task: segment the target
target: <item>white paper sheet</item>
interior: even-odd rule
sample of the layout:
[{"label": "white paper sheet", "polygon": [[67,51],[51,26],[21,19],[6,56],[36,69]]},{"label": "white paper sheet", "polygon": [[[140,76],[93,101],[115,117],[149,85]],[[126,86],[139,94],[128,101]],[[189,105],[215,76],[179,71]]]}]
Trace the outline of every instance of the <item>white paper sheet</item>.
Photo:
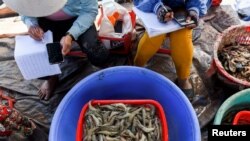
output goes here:
[{"label": "white paper sheet", "polygon": [[51,43],[53,40],[52,33],[53,32],[49,31],[44,34],[44,40],[42,41],[37,41],[33,39],[28,35],[18,36],[15,37],[16,41],[14,54],[15,60],[25,80],[35,79],[41,77],[53,75],[62,73],[61,72],[61,71],[58,64],[50,65],[49,63],[47,51],[46,47],[46,43]]},{"label": "white paper sheet", "polygon": [[153,37],[159,35],[172,32],[184,28],[179,25],[179,24],[174,21],[173,20],[166,23],[160,23],[157,18],[156,14],[152,13],[147,13],[140,10],[135,7],[134,6],[133,10],[137,16],[143,23],[148,33],[149,37]]}]

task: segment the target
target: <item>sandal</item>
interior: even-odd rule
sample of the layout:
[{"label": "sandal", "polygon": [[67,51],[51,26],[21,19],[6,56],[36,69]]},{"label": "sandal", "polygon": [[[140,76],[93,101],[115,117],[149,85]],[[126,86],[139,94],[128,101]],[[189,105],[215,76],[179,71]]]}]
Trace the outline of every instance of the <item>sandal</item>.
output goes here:
[{"label": "sandal", "polygon": [[194,89],[192,88],[188,89],[181,89],[186,96],[187,96],[190,101],[192,101],[194,97]]},{"label": "sandal", "polygon": [[179,87],[178,83],[178,79],[177,78],[174,82],[182,91],[188,98],[191,102],[192,101],[195,95],[194,91],[193,87],[194,88],[193,82],[189,79],[190,82],[192,86],[192,88],[188,89],[183,89]]}]

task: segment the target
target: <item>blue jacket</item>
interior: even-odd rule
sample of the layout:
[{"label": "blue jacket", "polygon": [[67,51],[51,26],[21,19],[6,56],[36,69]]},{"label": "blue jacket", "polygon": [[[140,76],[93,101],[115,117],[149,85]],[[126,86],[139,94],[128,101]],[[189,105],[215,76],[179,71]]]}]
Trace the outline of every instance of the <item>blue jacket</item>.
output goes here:
[{"label": "blue jacket", "polygon": [[156,13],[157,9],[159,8],[161,4],[164,4],[168,6],[173,9],[183,7],[187,9],[185,10],[192,10],[196,11],[199,16],[202,16],[206,14],[208,9],[210,6],[212,2],[212,0],[134,0],[134,5],[139,9],[145,12],[152,12]]},{"label": "blue jacket", "polygon": [[[97,0],[68,0],[62,10],[67,14],[71,16],[78,17],[71,27],[68,31],[69,33],[73,35],[74,39],[78,39],[78,37],[88,29],[93,24],[98,13],[98,5]],[[36,25],[38,25],[38,22],[36,17],[34,17],[22,16],[22,19],[24,22],[28,27]]]}]

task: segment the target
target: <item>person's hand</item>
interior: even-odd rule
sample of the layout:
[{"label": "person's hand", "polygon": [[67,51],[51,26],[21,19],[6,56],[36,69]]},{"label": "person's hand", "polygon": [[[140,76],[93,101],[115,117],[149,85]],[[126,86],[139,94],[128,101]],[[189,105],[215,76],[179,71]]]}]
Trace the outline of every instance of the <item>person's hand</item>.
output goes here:
[{"label": "person's hand", "polygon": [[34,39],[38,41],[41,41],[43,37],[44,33],[44,31],[42,30],[43,29],[38,26],[31,26],[28,30],[29,35]]},{"label": "person's hand", "polygon": [[73,41],[72,37],[69,35],[67,35],[63,37],[62,38],[60,42],[62,46],[62,54],[65,55],[69,53],[71,49],[72,45],[72,41]]},{"label": "person's hand", "polygon": [[192,29],[198,26],[199,22],[198,24],[199,20],[199,17],[196,11],[192,10],[191,10],[189,11],[188,12],[188,16],[186,20],[187,24],[188,23],[192,20],[194,21],[194,23],[186,26],[188,28]]},{"label": "person's hand", "polygon": [[172,20],[173,18],[174,13],[173,12],[171,8],[167,6],[163,5],[161,5],[158,9],[156,13],[157,13],[157,17],[160,22],[165,23]]}]

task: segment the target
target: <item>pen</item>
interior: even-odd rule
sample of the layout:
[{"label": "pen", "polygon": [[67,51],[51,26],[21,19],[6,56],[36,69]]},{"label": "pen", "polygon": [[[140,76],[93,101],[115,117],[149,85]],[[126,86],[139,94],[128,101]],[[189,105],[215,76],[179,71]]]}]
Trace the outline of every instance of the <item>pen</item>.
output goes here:
[{"label": "pen", "polygon": [[41,43],[46,43],[44,38],[43,36],[41,41],[43,42]]}]

